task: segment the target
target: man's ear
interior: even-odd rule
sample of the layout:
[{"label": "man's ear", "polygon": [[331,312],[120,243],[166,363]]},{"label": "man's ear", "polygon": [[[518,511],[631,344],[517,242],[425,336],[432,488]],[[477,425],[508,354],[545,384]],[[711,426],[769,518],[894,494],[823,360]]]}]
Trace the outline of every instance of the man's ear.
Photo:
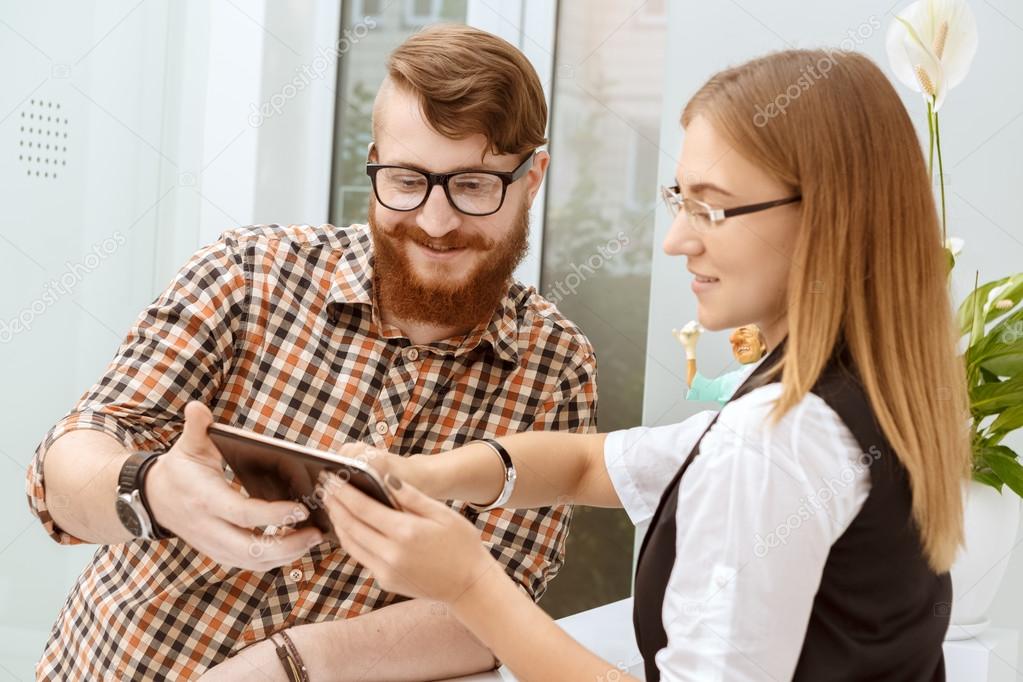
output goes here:
[{"label": "man's ear", "polygon": [[377,158],[375,143],[374,141],[370,141],[367,147],[367,160],[370,164],[376,162]]},{"label": "man's ear", "polygon": [[538,192],[541,184],[545,176],[550,160],[550,155],[546,150],[536,151],[531,169],[526,173],[527,187],[527,194],[530,205]]}]

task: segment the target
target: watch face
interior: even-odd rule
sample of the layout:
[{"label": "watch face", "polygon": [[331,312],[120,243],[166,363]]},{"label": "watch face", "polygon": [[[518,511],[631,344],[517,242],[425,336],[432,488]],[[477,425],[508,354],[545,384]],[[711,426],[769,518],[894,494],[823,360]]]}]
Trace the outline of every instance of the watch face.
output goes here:
[{"label": "watch face", "polygon": [[133,536],[137,537],[141,535],[142,529],[140,521],[135,511],[130,504],[119,496],[116,501],[116,510],[119,518],[125,527]]}]

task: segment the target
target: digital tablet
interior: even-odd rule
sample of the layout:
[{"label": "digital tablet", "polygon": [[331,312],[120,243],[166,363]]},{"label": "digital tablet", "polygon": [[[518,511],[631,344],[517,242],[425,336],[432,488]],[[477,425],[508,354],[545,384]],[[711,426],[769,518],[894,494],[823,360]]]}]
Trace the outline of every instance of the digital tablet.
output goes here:
[{"label": "digital tablet", "polygon": [[317,482],[321,472],[334,472],[366,494],[391,508],[401,508],[375,470],[364,462],[327,451],[323,451],[225,424],[213,423],[208,430],[208,435],[251,497],[268,501],[291,500],[304,504],[310,512],[309,520],[295,524],[298,529],[313,524],[322,531],[325,537],[338,542],[322,500],[322,491],[317,491]]}]

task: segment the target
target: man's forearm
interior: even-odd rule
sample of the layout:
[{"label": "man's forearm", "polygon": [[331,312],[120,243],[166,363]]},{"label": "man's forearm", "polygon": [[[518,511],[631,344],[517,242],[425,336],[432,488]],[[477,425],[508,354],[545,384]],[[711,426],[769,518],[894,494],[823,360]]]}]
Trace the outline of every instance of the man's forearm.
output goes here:
[{"label": "man's forearm", "polygon": [[488,670],[494,666],[495,658],[453,615],[444,604],[415,599],[388,606],[355,618],[297,626],[288,630],[308,667],[310,679],[346,679],[399,681],[436,680]]},{"label": "man's forearm", "polygon": [[100,544],[114,544],[128,541],[133,538],[118,518],[115,505],[117,480],[121,466],[130,453],[114,438],[97,430],[81,429],[64,434],[51,444],[43,459],[46,504],[54,523],[66,532],[83,540]]}]

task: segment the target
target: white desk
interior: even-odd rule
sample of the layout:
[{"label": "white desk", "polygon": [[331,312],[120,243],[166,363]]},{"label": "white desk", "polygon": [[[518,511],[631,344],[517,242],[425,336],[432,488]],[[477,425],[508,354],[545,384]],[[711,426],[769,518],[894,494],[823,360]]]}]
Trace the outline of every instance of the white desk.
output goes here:
[{"label": "white desk", "polygon": [[[630,598],[561,619],[557,622],[575,639],[622,670],[626,671],[643,680],[642,660],[635,642],[632,621],[632,599]],[[977,638],[946,642],[944,646],[947,682],[1017,682],[1016,669],[1018,665],[1018,632],[1001,629],[989,629]],[[496,671],[458,678],[458,682],[489,682],[500,681],[511,682],[516,679],[507,669],[503,668]],[[612,680],[616,677],[609,675],[607,679]]]}]

